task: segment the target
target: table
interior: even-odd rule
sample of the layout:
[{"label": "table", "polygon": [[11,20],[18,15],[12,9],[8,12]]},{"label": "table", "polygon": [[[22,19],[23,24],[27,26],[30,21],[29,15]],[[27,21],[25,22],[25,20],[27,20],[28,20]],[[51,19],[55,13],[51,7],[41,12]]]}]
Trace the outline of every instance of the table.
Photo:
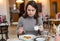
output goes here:
[{"label": "table", "polygon": [[1,29],[1,33],[0,33],[2,37],[2,39],[0,41],[7,41],[4,39],[3,38],[3,33],[4,35],[3,31],[3,27],[5,27],[7,31],[6,33],[6,40],[8,38],[8,23],[0,23],[0,29],[1,27],[0,31]]},{"label": "table", "polygon": [[50,21],[60,21],[60,19],[47,19]]},{"label": "table", "polygon": [[[14,39],[9,39],[6,41],[23,41],[18,39],[19,38],[12,38]],[[52,36],[49,41],[54,41],[54,38]]]},{"label": "table", "polygon": [[60,24],[60,19],[48,19],[48,23],[50,26],[54,24],[57,26]]},{"label": "table", "polygon": [[49,30],[52,34],[54,32],[55,34],[56,29],[55,31],[54,27],[58,27],[58,26],[60,23],[60,19],[48,19],[48,22],[50,26],[49,29]]},{"label": "table", "polygon": [[48,21],[52,23],[53,25],[53,23],[58,24],[60,24],[60,19],[49,19]]},{"label": "table", "polygon": [[7,41],[23,41],[18,39],[19,38],[14,38],[12,39],[7,39]]}]

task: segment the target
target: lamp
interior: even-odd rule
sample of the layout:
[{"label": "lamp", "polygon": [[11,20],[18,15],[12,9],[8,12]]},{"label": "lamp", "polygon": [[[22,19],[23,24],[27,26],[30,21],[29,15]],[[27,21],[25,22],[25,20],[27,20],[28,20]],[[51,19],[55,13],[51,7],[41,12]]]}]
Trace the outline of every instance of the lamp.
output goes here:
[{"label": "lamp", "polygon": [[0,0],[0,4],[2,5],[3,4],[3,0]]},{"label": "lamp", "polygon": [[36,2],[38,1],[36,0],[32,0]]},{"label": "lamp", "polygon": [[21,0],[16,0],[16,3],[23,3],[25,1]]},{"label": "lamp", "polygon": [[24,2],[23,0],[16,0],[17,6],[18,10],[20,5],[20,4]]},{"label": "lamp", "polygon": [[40,3],[41,0],[32,0],[35,1],[36,3]]}]

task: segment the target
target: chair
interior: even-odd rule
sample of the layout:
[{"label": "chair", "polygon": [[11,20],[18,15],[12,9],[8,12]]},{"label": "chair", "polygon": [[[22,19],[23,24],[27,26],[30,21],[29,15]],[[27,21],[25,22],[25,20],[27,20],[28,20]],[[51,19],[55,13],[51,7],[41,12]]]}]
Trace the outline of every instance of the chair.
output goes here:
[{"label": "chair", "polygon": [[[8,25],[2,25],[4,26],[0,25],[0,34],[2,34],[2,37],[4,33],[6,37],[6,41],[8,38]],[[6,16],[4,16],[0,15],[0,24],[5,23],[7,23],[6,18]],[[1,22],[1,20],[2,20],[2,21]],[[3,37],[2,38],[3,40]]]},{"label": "chair", "polygon": [[56,19],[60,19],[60,12],[58,12],[56,16]]},{"label": "chair", "polygon": [[3,22],[2,17],[0,14],[0,23],[2,23]]}]

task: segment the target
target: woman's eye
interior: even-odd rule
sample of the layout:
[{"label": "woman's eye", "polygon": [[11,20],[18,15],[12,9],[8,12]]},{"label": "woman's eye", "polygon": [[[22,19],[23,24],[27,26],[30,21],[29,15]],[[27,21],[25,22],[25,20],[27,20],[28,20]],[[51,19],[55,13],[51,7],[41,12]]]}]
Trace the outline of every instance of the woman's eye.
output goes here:
[{"label": "woman's eye", "polygon": [[36,11],[34,10],[26,9],[29,11]]},{"label": "woman's eye", "polygon": [[32,11],[34,11],[33,9]]},{"label": "woman's eye", "polygon": [[30,10],[28,9],[28,11],[32,11]]}]

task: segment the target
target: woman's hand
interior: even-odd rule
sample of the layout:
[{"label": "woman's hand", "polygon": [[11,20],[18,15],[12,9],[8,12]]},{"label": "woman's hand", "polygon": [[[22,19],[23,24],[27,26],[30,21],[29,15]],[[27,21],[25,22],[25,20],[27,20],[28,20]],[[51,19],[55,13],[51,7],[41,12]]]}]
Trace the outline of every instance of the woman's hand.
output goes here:
[{"label": "woman's hand", "polygon": [[55,36],[55,41],[60,41],[60,37],[57,33]]},{"label": "woman's hand", "polygon": [[24,31],[23,27],[20,27],[18,30],[18,34],[22,34]]},{"label": "woman's hand", "polygon": [[43,25],[40,25],[39,27],[39,31],[43,31]]}]

